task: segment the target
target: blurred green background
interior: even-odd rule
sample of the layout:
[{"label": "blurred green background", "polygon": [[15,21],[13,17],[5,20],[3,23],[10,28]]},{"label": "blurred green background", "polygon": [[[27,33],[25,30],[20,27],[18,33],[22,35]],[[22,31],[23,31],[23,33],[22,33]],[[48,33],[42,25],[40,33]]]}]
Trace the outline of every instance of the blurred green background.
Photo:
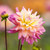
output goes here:
[{"label": "blurred green background", "polygon": [[[2,8],[6,8],[4,6],[6,6],[7,9],[8,6],[9,9],[6,10],[9,10],[10,9],[11,12],[9,13],[11,14],[12,11],[13,13],[17,10],[15,10],[16,7],[20,8],[18,9],[21,10],[23,6],[27,9],[29,9],[27,8],[33,9],[33,13],[36,11],[38,11],[38,14],[42,15],[40,16],[43,17],[46,22],[44,25],[44,26],[46,30],[46,31],[42,36],[41,34],[41,39],[37,41],[39,42],[35,43],[35,44],[41,48],[43,48],[39,50],[50,50],[50,0],[0,0],[0,13],[1,15],[1,10]],[[17,50],[18,48],[18,33],[12,34],[8,34],[7,32],[7,38],[8,46],[8,50]],[[0,19],[0,26],[1,24],[0,29],[0,50],[5,50],[5,41],[4,38],[5,40],[4,35],[4,20],[2,23]],[[28,45],[28,43],[24,42],[23,49],[24,50],[33,50],[32,47],[33,49],[33,45]],[[7,23],[7,29],[11,29],[9,28],[14,26],[12,25],[14,24],[10,24],[9,20]],[[3,7],[1,8],[2,5]],[[1,16],[0,18],[1,20]]]}]

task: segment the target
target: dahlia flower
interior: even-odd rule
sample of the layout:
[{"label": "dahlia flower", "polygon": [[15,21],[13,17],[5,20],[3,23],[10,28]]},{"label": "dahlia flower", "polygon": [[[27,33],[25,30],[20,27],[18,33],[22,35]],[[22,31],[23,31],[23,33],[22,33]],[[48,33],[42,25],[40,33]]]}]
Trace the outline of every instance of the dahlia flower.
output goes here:
[{"label": "dahlia flower", "polygon": [[27,10],[23,7],[21,11],[18,10],[18,8],[16,8],[16,14],[13,14],[9,17],[8,18],[15,26],[15,27],[9,30],[8,33],[14,33],[18,32],[18,39],[21,39],[21,42],[23,46],[24,40],[27,42],[29,43],[27,44],[33,44],[34,40],[35,41],[37,42],[38,41],[36,40],[41,38],[39,36],[43,34],[44,31],[45,33],[45,30],[43,26],[43,24],[46,22],[42,20],[44,19],[40,18],[40,16],[39,14],[38,16],[36,11],[33,15],[32,12],[33,11],[29,9]]}]

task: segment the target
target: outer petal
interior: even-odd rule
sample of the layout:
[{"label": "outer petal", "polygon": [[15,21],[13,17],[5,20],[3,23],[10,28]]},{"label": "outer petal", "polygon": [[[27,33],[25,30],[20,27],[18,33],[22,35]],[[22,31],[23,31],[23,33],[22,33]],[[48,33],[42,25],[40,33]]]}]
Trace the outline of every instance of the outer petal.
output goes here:
[{"label": "outer petal", "polygon": [[18,7],[16,7],[16,12],[19,12]]},{"label": "outer petal", "polygon": [[31,11],[29,7],[28,12],[30,12],[30,14],[31,14],[33,10],[31,8]]},{"label": "outer petal", "polygon": [[22,46],[23,44],[25,39],[22,37],[21,40]]},{"label": "outer petal", "polygon": [[22,11],[27,11],[24,7],[23,5]]},{"label": "outer petal", "polygon": [[14,18],[14,13],[12,16],[11,14],[8,18],[13,24],[17,25],[17,20],[15,16]]},{"label": "outer petal", "polygon": [[36,15],[37,15],[37,11],[33,14]]},{"label": "outer petal", "polygon": [[19,28],[15,26],[15,27],[9,30],[8,33],[15,33],[19,31]]},{"label": "outer petal", "polygon": [[37,29],[41,31],[41,32],[45,32],[46,31],[42,25],[40,28]]},{"label": "outer petal", "polygon": [[18,34],[18,39],[21,39],[22,35],[22,32],[20,30]]},{"label": "outer petal", "polygon": [[16,33],[18,31],[14,30],[9,30],[8,33]]},{"label": "outer petal", "polygon": [[27,40],[28,44],[33,44],[34,41],[32,37],[29,37]]},{"label": "outer petal", "polygon": [[37,33],[36,36],[38,39],[41,39]]}]

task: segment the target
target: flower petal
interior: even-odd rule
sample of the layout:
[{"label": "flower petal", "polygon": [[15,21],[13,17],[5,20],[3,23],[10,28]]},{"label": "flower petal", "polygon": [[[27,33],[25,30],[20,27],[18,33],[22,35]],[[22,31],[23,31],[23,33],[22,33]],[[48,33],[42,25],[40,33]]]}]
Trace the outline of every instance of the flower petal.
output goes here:
[{"label": "flower petal", "polygon": [[22,37],[21,40],[22,46],[23,44],[25,39]]},{"label": "flower petal", "polygon": [[18,25],[16,20],[17,20],[15,16],[14,18],[14,14],[10,15],[8,18],[13,24]]},{"label": "flower petal", "polygon": [[18,7],[16,7],[16,12],[19,12]]},{"label": "flower petal", "polygon": [[9,30],[8,33],[15,33],[19,31],[19,29],[16,25],[15,27]]}]

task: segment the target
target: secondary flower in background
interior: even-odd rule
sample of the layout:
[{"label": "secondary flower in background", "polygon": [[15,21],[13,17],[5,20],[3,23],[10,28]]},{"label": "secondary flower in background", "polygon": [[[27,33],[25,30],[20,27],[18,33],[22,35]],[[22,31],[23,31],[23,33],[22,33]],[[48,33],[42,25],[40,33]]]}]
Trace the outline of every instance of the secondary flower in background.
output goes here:
[{"label": "secondary flower in background", "polygon": [[[5,28],[5,21],[4,21],[1,22],[2,17],[1,19],[1,13],[4,11],[6,11],[7,14],[10,15],[14,13],[8,6],[4,5],[0,5],[0,30],[2,30],[2,32]],[[11,29],[9,28],[13,27],[13,25],[8,19],[7,22],[7,29]]]},{"label": "secondary flower in background", "polygon": [[37,39],[41,39],[40,38],[39,36],[43,34],[44,31],[45,33],[45,30],[43,26],[43,24],[46,22],[42,20],[44,19],[40,18],[40,15],[37,16],[37,12],[36,11],[33,15],[32,12],[33,11],[29,9],[27,10],[23,7],[20,13],[17,7],[16,10],[16,14],[13,14],[7,18],[15,25],[15,27],[9,30],[8,33],[14,33],[18,32],[18,39],[21,39],[22,45],[23,45],[25,39],[26,41],[27,42],[30,44],[34,44],[33,43],[35,40],[37,43]]},{"label": "secondary flower in background", "polygon": [[6,28],[7,25],[6,24],[8,16],[9,15],[5,12],[7,11],[3,11],[1,14],[1,19],[2,17],[1,21],[5,20],[5,46],[6,50],[7,50],[7,26]]},{"label": "secondary flower in background", "polygon": [[50,0],[46,0],[45,3],[45,9],[48,11],[50,11]]},{"label": "secondary flower in background", "polygon": [[1,14],[1,19],[2,17],[1,21],[2,21],[8,18],[8,14],[6,14],[6,11],[3,11]]}]

